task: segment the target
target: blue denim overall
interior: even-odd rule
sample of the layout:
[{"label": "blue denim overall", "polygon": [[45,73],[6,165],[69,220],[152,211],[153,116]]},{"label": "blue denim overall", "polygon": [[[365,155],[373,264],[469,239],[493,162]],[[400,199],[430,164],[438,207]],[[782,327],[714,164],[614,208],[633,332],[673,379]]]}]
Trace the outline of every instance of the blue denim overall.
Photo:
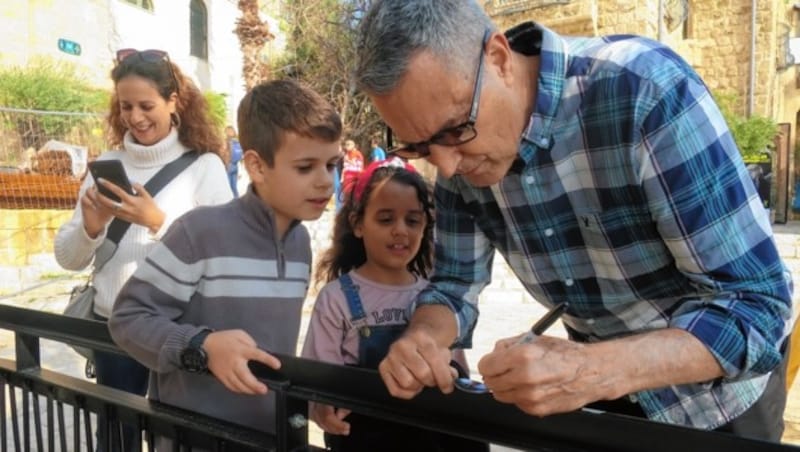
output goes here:
[{"label": "blue denim overall", "polygon": [[[358,413],[351,413],[345,420],[351,424],[350,435],[344,436],[325,434],[325,442],[330,451],[345,452],[363,451],[368,452],[378,451],[385,452],[456,452],[488,452],[488,445],[463,438],[451,436],[436,432],[365,416]],[[340,276],[339,281],[346,298],[350,312],[352,325],[358,329],[359,341],[359,358],[358,367],[376,369],[381,361],[386,355],[390,346],[402,333],[407,325],[403,324],[385,325],[368,325],[367,318],[357,288],[349,274]]]}]

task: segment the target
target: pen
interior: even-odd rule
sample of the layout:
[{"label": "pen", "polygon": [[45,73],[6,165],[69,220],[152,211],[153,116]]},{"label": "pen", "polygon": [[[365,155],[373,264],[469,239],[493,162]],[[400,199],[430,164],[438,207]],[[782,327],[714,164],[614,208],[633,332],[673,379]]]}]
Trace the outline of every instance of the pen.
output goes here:
[{"label": "pen", "polygon": [[568,306],[568,302],[561,302],[552,307],[548,312],[531,327],[530,331],[517,342],[518,344],[529,343],[542,334],[557,320],[559,319],[566,310]]}]

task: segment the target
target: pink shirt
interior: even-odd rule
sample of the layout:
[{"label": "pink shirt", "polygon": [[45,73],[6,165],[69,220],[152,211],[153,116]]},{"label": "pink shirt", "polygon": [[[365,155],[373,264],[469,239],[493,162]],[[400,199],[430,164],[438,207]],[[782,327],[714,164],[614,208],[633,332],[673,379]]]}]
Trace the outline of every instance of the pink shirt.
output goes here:
[{"label": "pink shirt", "polygon": [[[338,279],[325,285],[321,290],[316,299],[302,353],[303,357],[331,363],[354,365],[358,363],[358,351],[359,339],[358,330],[351,324],[351,314]],[[408,308],[420,291],[428,285],[428,281],[420,278],[413,284],[400,286],[380,284],[362,277],[352,270],[349,274],[357,287],[367,318],[367,326],[401,324],[408,324]],[[463,351],[457,348],[454,352],[454,358],[464,369],[468,369]]]}]

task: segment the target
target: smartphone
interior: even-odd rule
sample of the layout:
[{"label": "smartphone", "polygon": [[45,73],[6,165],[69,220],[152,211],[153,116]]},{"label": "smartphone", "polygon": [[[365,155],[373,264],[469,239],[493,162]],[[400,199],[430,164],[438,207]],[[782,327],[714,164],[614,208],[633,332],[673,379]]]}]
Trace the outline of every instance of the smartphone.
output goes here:
[{"label": "smartphone", "polygon": [[112,160],[99,160],[93,161],[88,164],[89,170],[93,177],[97,186],[99,192],[105,196],[120,203],[121,199],[101,184],[97,183],[97,179],[101,178],[111,182],[121,188],[129,194],[134,195],[135,192],[129,180],[122,164],[119,160],[114,159]]}]

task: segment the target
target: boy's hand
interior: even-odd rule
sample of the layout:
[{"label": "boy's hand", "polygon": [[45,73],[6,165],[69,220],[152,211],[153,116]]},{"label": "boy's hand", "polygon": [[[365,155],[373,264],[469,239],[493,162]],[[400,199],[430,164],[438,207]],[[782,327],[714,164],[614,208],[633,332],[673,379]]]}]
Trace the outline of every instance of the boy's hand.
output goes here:
[{"label": "boy's hand", "polygon": [[266,385],[258,380],[249,369],[248,361],[252,360],[260,362],[276,370],[280,368],[281,364],[279,360],[263,350],[259,349],[253,338],[243,330],[224,330],[210,333],[203,343],[203,347],[208,357],[208,368],[211,372],[225,387],[234,392],[253,395],[266,394],[268,389]]},{"label": "boy's hand", "polygon": [[351,410],[331,406],[314,402],[309,402],[310,417],[319,427],[329,434],[342,435],[349,435],[350,431],[350,424],[342,419],[350,414]]}]

